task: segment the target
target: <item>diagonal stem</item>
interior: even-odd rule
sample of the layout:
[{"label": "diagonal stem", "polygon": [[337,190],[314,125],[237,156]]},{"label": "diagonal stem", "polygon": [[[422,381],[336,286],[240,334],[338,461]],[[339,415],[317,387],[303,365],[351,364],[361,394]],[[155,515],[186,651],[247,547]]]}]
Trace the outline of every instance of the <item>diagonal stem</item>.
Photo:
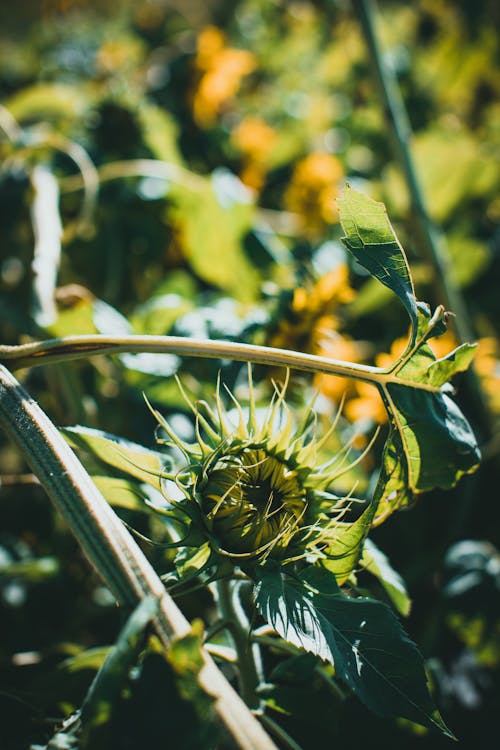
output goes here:
[{"label": "diagonal stem", "polygon": [[[173,637],[183,637],[191,629],[188,622],[166,591],[160,579],[136,543],[99,491],[84,468],[48,417],[5,367],[0,366],[0,423],[20,449],[56,507],[65,518],[89,559],[121,605],[134,607],[151,595],[158,600],[158,613],[153,621],[157,634],[167,649]],[[215,665],[208,653],[204,653],[205,664],[199,676],[200,684],[215,700],[215,710],[236,744],[242,750],[276,750],[275,745]]]}]

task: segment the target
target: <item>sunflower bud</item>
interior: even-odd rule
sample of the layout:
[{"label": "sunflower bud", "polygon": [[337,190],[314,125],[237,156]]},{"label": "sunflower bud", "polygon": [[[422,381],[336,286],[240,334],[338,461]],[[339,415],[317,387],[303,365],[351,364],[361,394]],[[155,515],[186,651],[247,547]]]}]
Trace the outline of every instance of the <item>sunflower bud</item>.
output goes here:
[{"label": "sunflower bud", "polygon": [[205,402],[193,402],[183,393],[196,418],[197,443],[188,444],[181,440],[158,412],[152,412],[170,439],[161,441],[179,449],[185,457],[185,465],[176,473],[165,475],[167,479],[176,481],[184,496],[184,501],[173,501],[185,518],[190,518],[192,538],[208,543],[213,553],[237,563],[250,561],[261,564],[270,559],[287,562],[303,558],[328,560],[330,550],[338,545],[339,536],[346,527],[345,515],[355,501],[349,497],[339,497],[330,489],[336,478],[345,472],[345,451],[318,467],[318,454],[336,427],[336,421],[320,440],[314,434],[315,416],[311,405],[307,409],[300,426],[296,427],[291,413],[285,401],[286,385],[276,390],[263,420],[258,420],[251,374],[249,369],[249,399],[245,411],[233,394],[229,394],[235,407],[232,411],[238,415],[235,425],[222,403],[219,386],[216,393],[214,410]]}]

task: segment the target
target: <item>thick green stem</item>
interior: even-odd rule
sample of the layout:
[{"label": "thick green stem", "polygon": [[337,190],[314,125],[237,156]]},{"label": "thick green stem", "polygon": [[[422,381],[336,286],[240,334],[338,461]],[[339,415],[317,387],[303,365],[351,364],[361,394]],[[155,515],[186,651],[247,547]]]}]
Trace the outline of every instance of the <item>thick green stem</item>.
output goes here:
[{"label": "thick green stem", "polygon": [[251,641],[249,624],[240,602],[235,600],[238,595],[236,588],[240,584],[232,580],[225,579],[217,583],[217,596],[218,604],[222,618],[226,621],[237,655],[237,663],[240,694],[249,708],[257,710],[260,706],[260,701],[257,691],[260,681],[255,655],[255,646]]}]

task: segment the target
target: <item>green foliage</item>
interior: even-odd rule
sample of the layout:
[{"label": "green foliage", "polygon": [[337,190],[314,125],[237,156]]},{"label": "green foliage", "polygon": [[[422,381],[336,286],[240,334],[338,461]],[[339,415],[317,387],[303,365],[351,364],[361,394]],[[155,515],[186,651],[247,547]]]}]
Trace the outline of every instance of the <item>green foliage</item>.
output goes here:
[{"label": "green foliage", "polygon": [[[499,676],[498,511],[496,502],[499,394],[498,195],[498,9],[492,1],[397,4],[380,1],[379,42],[395,71],[412,125],[411,152],[430,215],[448,235],[449,252],[440,271],[422,255],[411,195],[393,158],[382,106],[374,93],[371,62],[355,6],[244,0],[231,4],[124,2],[118,6],[54,1],[38,16],[31,2],[0,11],[0,227],[0,345],[59,337],[60,360],[40,370],[49,349],[27,356],[20,378],[88,469],[96,486],[135,537],[164,584],[193,623],[190,633],[166,647],[145,632],[157,627],[155,604],[147,601],[124,626],[113,596],[94,574],[23,461],[2,436],[0,443],[2,530],[0,537],[0,747],[157,747],[224,749],[229,742],[215,724],[220,705],[199,685],[208,650],[280,746],[316,750],[318,745],[441,748],[439,732],[413,735],[416,725],[450,734],[435,705],[464,744],[486,745],[495,729]],[[186,356],[171,353],[168,339],[154,351],[74,347],[68,336],[167,336],[204,341]],[[454,339],[453,311],[441,308],[443,280],[462,291],[476,344]],[[60,194],[40,223],[29,210],[37,197],[34,169],[42,165]],[[249,386],[241,359],[253,360],[248,345],[265,345]],[[43,236],[50,251],[33,270],[33,242]],[[43,302],[56,311],[47,326],[33,311]],[[37,273],[49,283],[41,300],[35,281]],[[279,528],[280,545],[269,545],[269,528]],[[215,339],[235,346],[223,359]],[[397,618],[411,613],[406,635]],[[296,528],[279,502],[295,511]],[[1,361],[17,365],[2,346]],[[63,237],[49,234],[61,221]]]}]

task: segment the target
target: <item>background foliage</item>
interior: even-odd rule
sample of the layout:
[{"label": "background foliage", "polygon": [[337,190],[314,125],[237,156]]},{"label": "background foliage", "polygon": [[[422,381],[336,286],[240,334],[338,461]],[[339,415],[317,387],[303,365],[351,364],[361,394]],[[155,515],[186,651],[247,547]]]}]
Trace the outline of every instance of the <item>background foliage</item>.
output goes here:
[{"label": "background foliage", "polygon": [[[219,338],[265,344],[384,366],[402,351],[408,327],[396,298],[343,253],[336,200],[345,182],[384,202],[409,257],[418,298],[441,303],[435,271],[423,257],[417,241],[406,188],[394,159],[359,22],[349,3],[282,2],[266,0],[119,3],[23,0],[0,10],[0,85],[3,104],[23,129],[2,140],[1,200],[0,333],[2,344],[74,333],[147,333]],[[405,627],[424,653],[440,710],[465,747],[485,743],[494,733],[499,677],[499,515],[497,510],[499,385],[499,235],[500,77],[497,3],[422,0],[411,5],[381,2],[380,38],[396,72],[414,131],[413,155],[432,216],[447,237],[450,276],[464,294],[470,329],[479,342],[475,367],[488,409],[481,410],[462,375],[455,381],[458,401],[477,432],[483,453],[482,469],[448,492],[434,491],[375,531],[374,538],[406,581],[413,605]],[[0,621],[0,745],[12,750],[46,742],[56,724],[79,705],[108,645],[115,642],[122,623],[120,613],[11,445],[1,442]],[[154,447],[154,421],[144,405],[142,391],[188,441],[194,426],[171,375],[177,372],[196,397],[211,396],[219,369],[230,387],[241,381],[240,364],[125,354],[121,357],[24,372],[24,383],[58,424],[96,427]],[[375,736],[385,747],[444,747],[449,740],[407,725],[375,719],[354,697],[333,708],[330,695],[316,684],[313,704],[328,706],[328,722],[302,705],[300,685],[310,684],[313,667],[307,658],[277,667],[268,701],[289,708],[288,722],[305,748],[317,746],[317,738],[354,749]],[[30,164],[49,162],[59,180],[64,234],[54,316],[34,307]],[[326,426],[345,392],[344,416],[327,452],[352,439],[354,455],[365,447],[378,423],[385,429],[385,413],[372,387],[326,375],[316,383],[296,376],[289,387],[292,401],[299,409],[310,386],[319,387],[318,410]],[[165,666],[152,652],[141,666],[143,677],[122,696],[113,723],[116,747],[151,741],[167,732],[162,713],[150,706],[141,738],[130,716],[145,714],[147,685],[158,689]],[[344,490],[368,494],[376,478],[381,440],[345,479]],[[126,486],[115,501],[123,518],[144,534],[160,534],[155,520],[139,512]],[[189,593],[180,600],[187,617],[210,617],[211,599]],[[170,562],[163,550],[144,548],[160,570]],[[455,346],[451,333],[435,341],[437,357]],[[255,373],[265,401],[267,370]],[[178,715],[192,721],[181,694]],[[99,173],[100,191],[93,195],[94,164]],[[151,159],[166,165],[159,175]]]}]

